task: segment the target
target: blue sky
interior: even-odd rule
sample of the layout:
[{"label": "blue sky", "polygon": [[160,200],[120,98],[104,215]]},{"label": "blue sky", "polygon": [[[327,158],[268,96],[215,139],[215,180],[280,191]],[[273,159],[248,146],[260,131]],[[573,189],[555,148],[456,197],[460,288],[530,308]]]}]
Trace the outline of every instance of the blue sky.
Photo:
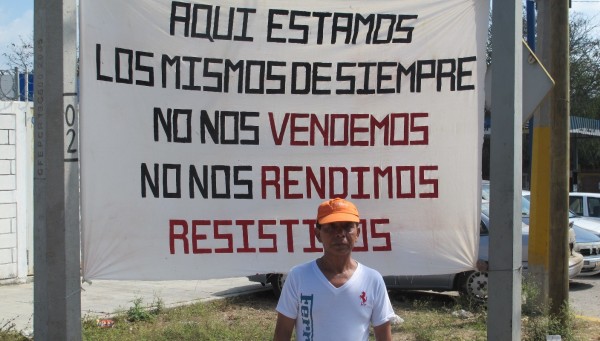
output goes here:
[{"label": "blue sky", "polygon": [[4,56],[1,55],[7,51],[7,46],[13,42],[19,42],[19,36],[27,38],[33,35],[33,0],[0,0],[0,69],[6,69],[6,62]]},{"label": "blue sky", "polygon": [[[0,69],[6,69],[6,61],[2,54],[7,51],[7,46],[13,42],[19,42],[19,36],[26,38],[33,35],[33,0],[0,0]],[[600,0],[572,0],[572,12],[581,12],[589,16],[596,23],[600,26]]]}]

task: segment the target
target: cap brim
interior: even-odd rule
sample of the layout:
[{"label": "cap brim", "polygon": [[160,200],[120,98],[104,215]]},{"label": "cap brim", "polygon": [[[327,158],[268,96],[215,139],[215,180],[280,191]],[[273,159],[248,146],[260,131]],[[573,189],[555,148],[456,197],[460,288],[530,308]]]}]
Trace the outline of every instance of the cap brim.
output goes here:
[{"label": "cap brim", "polygon": [[358,216],[352,214],[346,213],[334,213],[322,218],[317,222],[320,224],[326,224],[336,222],[360,222],[360,220]]}]

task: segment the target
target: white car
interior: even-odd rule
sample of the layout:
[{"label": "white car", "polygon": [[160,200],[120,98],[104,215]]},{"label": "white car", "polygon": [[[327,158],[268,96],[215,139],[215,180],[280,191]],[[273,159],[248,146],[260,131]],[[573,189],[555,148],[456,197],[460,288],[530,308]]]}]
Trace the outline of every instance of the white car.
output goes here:
[{"label": "white car", "polygon": [[[571,279],[580,274],[583,269],[584,263],[584,259],[580,253],[576,250],[578,244],[575,240],[575,232],[570,227],[569,232],[569,241],[570,247],[568,277]],[[489,247],[489,235],[487,229],[489,229],[489,202],[483,201],[481,206],[482,212],[482,221],[480,241],[479,254],[480,259],[488,261]],[[528,269],[528,251],[529,225],[522,221],[522,264],[525,271]],[[523,201],[523,211],[528,211],[529,206],[526,198]],[[485,225],[484,223],[484,218],[488,219]]]},{"label": "white car", "polygon": [[[600,273],[600,239],[599,235],[600,227],[600,222],[593,219],[579,216],[570,211],[569,217],[571,228],[574,232],[576,241],[573,245],[572,251],[579,253],[583,256],[583,266],[579,275],[590,276]],[[522,207],[521,211],[523,222],[529,225],[530,211],[530,192],[526,190],[522,190]],[[485,180],[482,183],[482,198],[489,201],[489,181]],[[570,279],[572,272],[570,266]]]},{"label": "white car", "polygon": [[[488,276],[487,269],[489,257],[489,202],[483,199],[481,207],[481,216],[478,271],[470,271],[456,274],[442,275],[412,276],[384,276],[384,280],[388,288],[397,289],[426,290],[445,291],[458,290],[460,294],[478,301],[483,301],[487,299],[488,293]],[[582,255],[576,252],[571,252],[569,256],[569,264],[568,275],[570,280],[581,273],[584,262]],[[526,271],[528,267],[528,250],[529,226],[522,222],[522,261],[523,269]]]},{"label": "white car", "polygon": [[[569,222],[574,225],[572,226],[576,236],[576,242],[574,246],[573,251],[580,253],[584,258],[584,263],[580,275],[585,276],[591,276],[600,273],[600,220],[580,216],[569,210]],[[527,220],[526,223],[528,223],[529,213],[529,206],[530,192],[523,190],[523,214],[527,216]]]},{"label": "white car", "polygon": [[592,218],[588,217],[580,216],[576,214],[572,211],[570,211],[569,220],[573,222],[578,226],[593,233],[600,238],[600,221],[596,218]]},{"label": "white car", "polygon": [[575,213],[580,216],[597,218],[600,222],[600,193],[571,192],[569,195],[569,208]]},{"label": "white car", "polygon": [[600,273],[600,237],[584,229],[576,230],[577,236],[577,241],[572,250],[579,253],[583,256],[584,261],[580,276],[592,276]]}]

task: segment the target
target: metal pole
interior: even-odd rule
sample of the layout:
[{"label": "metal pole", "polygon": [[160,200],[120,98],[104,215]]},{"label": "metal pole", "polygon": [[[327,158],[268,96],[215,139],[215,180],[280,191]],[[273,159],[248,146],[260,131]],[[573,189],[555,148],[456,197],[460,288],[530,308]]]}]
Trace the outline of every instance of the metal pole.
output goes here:
[{"label": "metal pole", "polygon": [[34,242],[35,248],[34,277],[34,332],[36,340],[82,340],[81,323],[79,229],[77,224],[73,224],[72,218],[74,202],[67,187],[72,183],[69,170],[71,163],[66,162],[65,144],[68,137],[65,128],[67,113],[74,109],[75,77],[76,11],[75,0],[34,0],[34,37],[36,81],[35,86],[35,112],[34,201]]},{"label": "metal pole", "polygon": [[489,292],[488,311],[488,340],[521,340],[521,314],[521,189],[522,163],[521,154],[522,140],[521,136],[522,112],[522,1],[493,1],[492,42],[494,73],[492,80],[492,108],[491,112],[494,128],[491,134],[491,150],[490,195],[491,199],[490,216]]},{"label": "metal pole", "polygon": [[[536,27],[535,0],[527,0],[526,8],[527,24],[527,43],[531,50],[535,53],[535,33]],[[533,130],[534,120],[533,115],[528,122],[527,153],[528,153],[528,167],[527,171],[528,175],[527,185],[527,189],[531,189],[532,167],[532,151],[534,128]]]},{"label": "metal pole", "polygon": [[549,271],[550,313],[560,318],[564,325],[567,319],[564,313],[564,305],[568,304],[568,262],[569,258],[568,241],[568,229],[569,155],[569,115],[570,111],[569,94],[569,72],[570,68],[569,59],[569,0],[552,1],[550,17],[552,24],[550,28],[551,40],[549,41],[551,58],[550,69],[556,81],[556,85],[551,93],[550,101],[551,144],[550,211],[550,254],[552,259]]},{"label": "metal pole", "polygon": [[530,48],[535,52],[535,16],[536,18],[535,11],[535,0],[527,0],[526,6],[527,26],[527,42]]},{"label": "metal pole", "polygon": [[[533,133],[531,200],[528,259],[529,275],[539,291],[539,295],[535,299],[542,310],[547,310],[549,299],[549,271],[551,254],[549,245],[550,233],[550,219],[549,215],[550,201],[550,182],[551,174],[550,169],[551,147],[550,142],[551,138],[548,99],[551,95],[549,94],[534,114],[534,124],[530,129]],[[554,79],[555,75],[550,68],[549,59],[549,42],[552,38],[548,31],[551,24],[549,15],[550,7],[547,1],[539,1],[538,6],[538,34],[537,45],[538,57]],[[550,93],[556,90],[554,88]]]}]

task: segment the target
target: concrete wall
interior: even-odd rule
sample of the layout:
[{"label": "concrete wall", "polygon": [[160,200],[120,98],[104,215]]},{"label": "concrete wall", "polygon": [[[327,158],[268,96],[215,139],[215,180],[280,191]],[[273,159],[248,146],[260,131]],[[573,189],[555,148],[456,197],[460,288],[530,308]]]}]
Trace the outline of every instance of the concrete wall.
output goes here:
[{"label": "concrete wall", "polygon": [[33,226],[32,157],[32,109],[33,103],[15,102],[0,102],[0,281],[24,282],[32,272],[33,251]]}]

